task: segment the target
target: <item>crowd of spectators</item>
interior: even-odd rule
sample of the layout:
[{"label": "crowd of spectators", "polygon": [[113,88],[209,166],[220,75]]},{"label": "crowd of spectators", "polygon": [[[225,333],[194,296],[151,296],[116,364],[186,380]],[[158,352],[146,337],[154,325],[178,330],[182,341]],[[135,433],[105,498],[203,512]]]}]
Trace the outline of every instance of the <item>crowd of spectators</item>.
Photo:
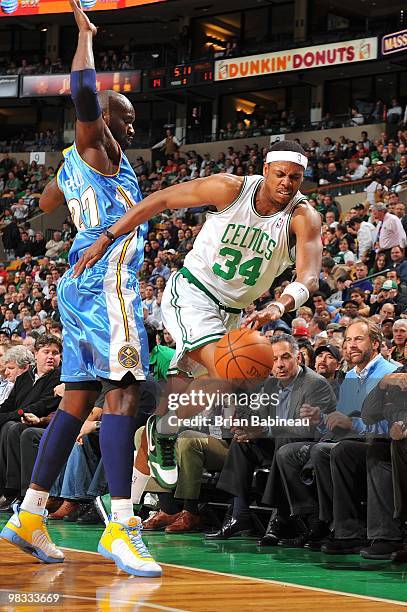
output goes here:
[{"label": "crowd of spectators", "polygon": [[335,116],[327,111],[323,116],[321,112],[314,113],[312,109],[309,117],[299,116],[291,109],[279,109],[276,103],[270,103],[267,109],[257,104],[251,113],[246,113],[242,110],[236,111],[236,120],[227,122],[219,131],[218,140],[224,140],[282,134],[303,130],[322,129],[329,129],[386,122],[389,137],[395,137],[398,130],[403,130],[407,125],[407,104],[404,108],[395,97],[387,104],[380,99],[375,102],[360,102],[356,101],[348,113]]},{"label": "crowd of spectators", "polygon": [[17,161],[6,152],[0,162],[0,230],[7,260],[13,260],[15,256],[21,256],[25,254],[27,240],[30,245],[29,252],[35,256],[44,254],[36,242],[35,233],[31,228],[30,219],[39,212],[38,203],[40,195],[46,185],[55,175],[55,168],[37,164],[34,160],[30,165],[23,160]]},{"label": "crowd of spectators", "polygon": [[[396,99],[392,99],[387,107],[381,99],[374,103],[361,102],[364,112],[358,112],[357,104],[345,115],[332,116],[328,111],[324,116],[313,117],[312,112],[309,118],[297,115],[292,109],[280,109],[271,101],[266,109],[257,104],[250,114],[240,110],[236,112],[236,118],[229,121],[214,134],[203,134],[199,106],[194,107],[187,123],[186,142],[190,144],[202,141],[244,139],[303,131],[349,127],[385,122],[386,126],[387,141],[394,142],[403,142],[402,134],[407,128],[407,105],[403,107]],[[0,151],[55,151],[63,146],[63,133],[50,129],[38,133],[28,128],[16,134],[0,140]],[[100,70],[129,70],[133,67],[130,54],[126,54],[120,59],[115,52],[104,52],[99,55]],[[343,136],[335,144],[329,137],[319,146],[312,140],[309,147],[318,147],[323,151],[336,151],[337,155],[336,161],[345,157],[361,154],[361,150],[356,151],[357,142],[351,142],[353,149],[343,154],[344,145],[349,141]],[[150,136],[146,133],[138,136],[150,142]],[[382,139],[383,147],[388,143]],[[389,161],[393,157],[390,151]],[[138,147],[135,139],[134,147]],[[384,156],[378,156],[379,161]],[[367,141],[363,141],[364,147]]]},{"label": "crowd of spectators", "polygon": [[[403,182],[407,177],[407,129],[400,129],[393,139],[384,133],[377,138],[370,139],[367,131],[362,130],[358,141],[341,136],[336,141],[326,135],[320,143],[313,139],[301,143],[306,152],[309,161],[304,180],[322,186],[338,185],[349,182],[364,181],[368,184],[366,197],[372,202],[382,193],[391,189],[393,185]],[[231,146],[213,155],[207,154],[201,155],[194,150],[180,152],[180,144],[168,128],[166,137],[152,148],[160,148],[159,156],[151,166],[139,157],[135,160],[134,166],[139,178],[142,193],[147,194],[170,185],[217,173],[229,173],[241,176],[246,175],[261,174],[267,147],[261,147],[256,143],[238,148]]]},{"label": "crowd of spectators", "polygon": [[[310,429],[258,432],[243,432],[252,442],[243,445],[238,432],[211,429],[180,437],[178,443],[179,481],[174,492],[164,491],[151,482],[147,489],[159,495],[155,514],[145,518],[145,529],[164,529],[172,533],[206,528],[202,507],[201,472],[220,472],[217,487],[233,505],[223,524],[206,536],[213,539],[224,539],[260,528],[253,516],[252,504],[255,500],[278,510],[260,541],[261,545],[303,546],[336,554],[362,551],[367,558],[380,554],[386,559],[403,547],[402,523],[407,519],[405,491],[397,478],[401,463],[389,457],[391,445],[401,458],[406,447],[403,405],[393,372],[407,368],[407,310],[406,211],[399,192],[392,188],[407,176],[407,132],[400,131],[394,140],[384,134],[373,142],[364,131],[359,142],[325,140],[305,143],[314,182],[333,183],[366,177],[366,192],[361,194],[359,203],[344,213],[339,201],[317,188],[309,201],[321,215],[323,251],[319,288],[306,305],[262,329],[273,345],[276,362],[268,382],[271,392],[285,395],[281,402],[292,415],[310,418]],[[75,232],[69,219],[48,243],[40,232],[33,232],[27,223],[31,182],[39,191],[54,174],[54,169],[16,164],[6,154],[1,163],[3,241],[9,261],[0,266],[0,345],[10,350],[22,346],[38,353],[44,333],[48,352],[55,352],[52,370],[58,369],[57,351],[61,328],[58,311],[57,284],[67,267],[67,255]],[[149,342],[151,374],[155,380],[165,379],[175,343],[161,321],[161,298],[170,274],[179,269],[203,226],[206,209],[166,211],[150,221],[145,247],[145,260],[139,274],[144,320]],[[95,423],[103,417],[102,399],[85,425],[50,502],[51,517],[88,523],[98,522],[92,501],[106,491]],[[265,151],[256,145],[236,151],[231,147],[214,157],[178,151],[157,160],[152,168],[139,157],[134,165],[144,195],[175,184],[223,171],[242,175],[261,173]],[[31,453],[55,407],[53,402],[48,410],[27,411],[22,423],[10,402],[0,409],[0,463],[8,444],[25,444]],[[24,494],[27,477],[8,464],[0,470],[0,486],[3,490],[0,509],[8,508],[13,499]],[[292,275],[289,271],[245,311],[244,316],[279,297]],[[259,495],[251,486],[254,472],[266,464],[272,467]],[[149,398],[140,417],[140,426],[156,404]],[[381,436],[381,444],[370,451],[369,436]],[[13,360],[5,354],[3,380],[7,392],[7,364]],[[11,227],[15,229],[15,242],[5,243]],[[17,439],[8,433],[18,421]],[[56,394],[63,394],[55,379]],[[17,366],[25,362],[14,356]],[[378,514],[386,520],[375,521]]]},{"label": "crowd of spectators", "polygon": [[62,132],[59,132],[52,129],[48,129],[44,131],[35,132],[29,129],[26,129],[8,139],[0,141],[0,150],[4,152],[11,152],[16,151],[20,152],[27,151],[36,151],[47,152],[54,151],[63,147]]},{"label": "crowd of spectators", "polygon": [[69,71],[68,66],[59,58],[52,62],[48,57],[39,58],[41,57],[35,55],[29,58],[22,57],[20,60],[16,60],[9,57],[0,57],[0,74],[5,75],[24,75],[47,74],[60,74]]},{"label": "crowd of spectators", "polygon": [[[57,58],[54,62],[47,57],[39,58],[37,55],[30,58],[21,58],[18,62],[10,58],[0,57],[0,74],[15,75],[61,74],[70,72],[70,63],[63,62],[61,58]],[[96,59],[96,68],[100,71],[122,71],[135,69],[134,63],[132,58],[132,54],[124,52],[116,52],[112,50],[108,50],[99,53]]]}]

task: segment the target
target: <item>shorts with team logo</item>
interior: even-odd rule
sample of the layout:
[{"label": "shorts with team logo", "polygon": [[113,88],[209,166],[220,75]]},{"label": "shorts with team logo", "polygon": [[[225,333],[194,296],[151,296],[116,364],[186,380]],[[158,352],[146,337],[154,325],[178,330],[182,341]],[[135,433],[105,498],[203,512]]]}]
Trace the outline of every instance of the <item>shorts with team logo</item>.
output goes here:
[{"label": "shorts with team logo", "polygon": [[241,314],[227,312],[222,309],[207,295],[200,289],[186,279],[180,272],[176,272],[170,277],[163,294],[161,305],[162,318],[164,326],[171,334],[176,344],[176,351],[167,374],[171,375],[180,371],[190,373],[197,376],[207,371],[202,366],[188,356],[188,353],[220,339],[228,332],[239,327],[241,319]]},{"label": "shorts with team logo", "polygon": [[73,268],[69,269],[62,278],[58,286],[58,303],[63,329],[63,353],[61,381],[68,382],[94,381],[100,378],[121,381],[127,373],[131,373],[136,380],[144,380],[148,370],[148,343],[143,321],[142,305],[135,271],[125,266],[121,268],[97,265],[86,270],[77,278],[73,278]]}]

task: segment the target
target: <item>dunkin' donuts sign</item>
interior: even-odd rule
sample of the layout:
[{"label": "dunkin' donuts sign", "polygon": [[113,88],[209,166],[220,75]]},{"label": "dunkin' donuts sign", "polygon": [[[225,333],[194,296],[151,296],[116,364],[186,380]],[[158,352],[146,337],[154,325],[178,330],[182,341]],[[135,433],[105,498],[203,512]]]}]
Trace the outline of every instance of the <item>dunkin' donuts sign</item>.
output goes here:
[{"label": "dunkin' donuts sign", "polygon": [[215,61],[215,80],[220,81],[233,79],[259,76],[298,70],[302,70],[335,65],[346,64],[377,59],[378,47],[376,36],[371,38],[354,40],[289,50],[271,53]]}]

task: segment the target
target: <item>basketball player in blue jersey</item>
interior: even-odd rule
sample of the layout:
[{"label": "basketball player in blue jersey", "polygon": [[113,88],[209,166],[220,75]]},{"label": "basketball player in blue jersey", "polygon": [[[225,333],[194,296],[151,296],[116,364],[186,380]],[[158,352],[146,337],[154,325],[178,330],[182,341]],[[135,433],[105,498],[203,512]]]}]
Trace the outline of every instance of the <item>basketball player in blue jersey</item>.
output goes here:
[{"label": "basketball player in blue jersey", "polygon": [[[71,92],[77,115],[75,143],[64,152],[64,162],[55,181],[48,185],[41,198],[39,206],[48,213],[66,200],[78,232],[69,255],[70,270],[66,272],[58,287],[58,301],[63,327],[63,364],[61,380],[65,381],[65,395],[57,412],[42,438],[30,486],[22,503],[2,531],[1,537],[46,563],[58,563],[64,561],[64,554],[51,541],[45,523],[48,492],[66,462],[84,421],[88,416],[102,387],[107,391],[100,431],[100,446],[111,497],[111,518],[99,542],[98,551],[127,573],[139,576],[161,576],[162,569],[151,557],[141,538],[139,517],[134,517],[131,496],[131,483],[134,448],[134,413],[137,405],[138,381],[144,380],[148,365],[148,348],[136,275],[143,259],[145,225],[116,238],[106,230],[142,199],[136,177],[122,149],[129,145],[133,136],[134,109],[127,98],[112,91],[97,93],[92,44],[96,29],[82,10],[79,0],[70,0],[79,31],[78,46],[72,63]],[[110,243],[104,255],[93,269],[77,278],[72,275],[73,267],[83,253],[103,232]]]}]

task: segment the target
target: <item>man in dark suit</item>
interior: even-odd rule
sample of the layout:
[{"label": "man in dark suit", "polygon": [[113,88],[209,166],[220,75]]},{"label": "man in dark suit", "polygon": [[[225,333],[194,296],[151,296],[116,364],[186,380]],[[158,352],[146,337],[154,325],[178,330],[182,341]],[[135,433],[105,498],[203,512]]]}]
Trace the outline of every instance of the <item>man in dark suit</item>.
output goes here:
[{"label": "man in dark suit", "polygon": [[255,469],[261,466],[271,466],[263,500],[277,509],[279,517],[275,520],[280,524],[288,522],[289,513],[287,500],[281,485],[275,458],[278,449],[289,442],[300,440],[313,440],[315,436],[315,427],[297,423],[302,406],[317,403],[323,413],[327,413],[335,410],[336,401],[334,392],[326,379],[306,367],[299,365],[299,351],[298,344],[292,336],[285,334],[270,338],[274,353],[273,376],[267,380],[262,390],[270,399],[267,406],[263,406],[255,413],[249,410],[248,418],[257,413],[260,418],[269,418],[270,425],[250,426],[238,426],[233,428],[234,436],[217,487],[233,495],[233,513],[226,520],[218,532],[205,535],[209,539],[225,539],[251,530],[250,509],[252,480]]},{"label": "man in dark suit", "polygon": [[34,346],[36,364],[18,377],[9,396],[2,404],[0,408],[0,488],[5,496],[1,499],[0,510],[6,509],[19,492],[20,474],[20,465],[10,460],[9,445],[9,439],[11,432],[17,432],[21,435],[29,425],[39,425],[45,427],[48,422],[48,416],[57,409],[61,398],[54,394],[54,388],[60,384],[60,362],[62,346],[60,340],[54,336],[44,334],[38,337]]}]

